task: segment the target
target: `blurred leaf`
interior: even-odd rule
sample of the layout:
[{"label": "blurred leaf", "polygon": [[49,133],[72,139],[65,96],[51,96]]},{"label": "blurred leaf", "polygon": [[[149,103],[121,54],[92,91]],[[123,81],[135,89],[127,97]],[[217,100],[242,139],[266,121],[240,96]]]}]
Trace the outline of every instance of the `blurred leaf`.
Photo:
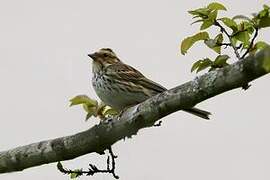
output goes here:
[{"label": "blurred leaf", "polygon": [[255,54],[259,51],[267,47],[269,47],[269,43],[268,45],[267,43],[263,41],[258,41],[260,42],[255,43],[253,47],[251,49],[249,53],[250,54]]},{"label": "blurred leaf", "polygon": [[232,29],[234,32],[238,31],[237,23],[233,20],[229,18],[225,17],[220,19],[218,20],[220,20],[228,27]]},{"label": "blurred leaf", "polygon": [[198,33],[192,36],[186,38],[182,41],[181,46],[181,52],[184,56],[187,52],[189,48],[190,49],[194,43],[198,42],[197,41],[209,39],[209,34],[206,32],[201,32],[199,33]]},{"label": "blurred leaf", "polygon": [[75,171],[75,172],[70,174],[70,179],[74,179],[82,175],[81,174],[82,169],[77,169],[73,171]]},{"label": "blurred leaf", "polygon": [[250,34],[246,31],[242,32],[239,32],[233,37],[240,41],[244,43],[243,44],[244,46],[248,46],[249,44],[250,35],[248,35]]},{"label": "blurred leaf", "polygon": [[211,66],[213,62],[208,58],[206,58],[202,60],[198,68],[197,69],[196,73],[197,73]]},{"label": "blurred leaf", "polygon": [[263,28],[270,27],[270,17],[264,17],[260,19],[258,27],[261,28]]},{"label": "blurred leaf", "polygon": [[223,36],[222,34],[218,34],[215,38],[216,39],[209,39],[204,41],[205,44],[210,48],[219,54],[221,53],[221,47],[220,45],[223,41]]},{"label": "blurred leaf", "polygon": [[198,61],[194,63],[191,69],[191,72],[195,71],[199,66],[202,61],[203,60],[198,60]]},{"label": "blurred leaf", "polygon": [[[259,52],[260,53],[264,53],[260,56],[259,57],[258,61],[259,60],[263,60],[263,68],[268,72],[270,72],[270,52],[269,54],[270,50],[270,46],[268,46],[264,48],[266,49]],[[264,59],[261,59],[262,58]]]},{"label": "blurred leaf", "polygon": [[60,161],[57,163],[57,168],[60,172],[64,172],[65,171],[63,167],[63,166]]},{"label": "blurred leaf", "polygon": [[214,23],[214,21],[217,17],[217,15],[218,11],[216,10],[212,12],[209,14],[209,19],[213,21]]},{"label": "blurred leaf", "polygon": [[197,23],[205,21],[202,19],[198,19],[200,20],[197,20],[191,23],[192,26],[194,24]]},{"label": "blurred leaf", "polygon": [[202,60],[199,60],[193,64],[192,69],[191,67],[191,72],[195,71],[197,69],[196,73],[197,73],[211,66],[213,62],[208,58],[206,58]]},{"label": "blurred leaf", "polygon": [[214,39],[214,41],[217,43],[215,44],[219,44],[223,43],[223,34],[221,33],[217,35]]},{"label": "blurred leaf", "polygon": [[85,95],[79,95],[71,99],[70,100],[71,103],[70,106],[81,104],[87,104],[89,106],[97,106],[97,104],[98,104],[96,100],[92,99]]},{"label": "blurred leaf", "polygon": [[188,13],[194,16],[197,16],[203,18],[203,19],[208,17],[208,16],[211,11],[210,9],[206,8],[198,8],[200,9],[192,10],[188,11]]},{"label": "blurred leaf", "polygon": [[237,15],[233,17],[232,20],[237,20],[237,19],[241,20],[245,20],[251,22],[253,21],[248,17],[243,15]]},{"label": "blurred leaf", "polygon": [[221,68],[227,65],[228,65],[227,61],[230,57],[227,55],[219,55],[219,57],[218,55],[213,63],[212,67],[217,68]]},{"label": "blurred leaf", "polygon": [[204,42],[208,47],[212,49],[213,48],[216,46],[216,41],[213,39],[207,39],[209,40],[205,40]]},{"label": "blurred leaf", "polygon": [[103,112],[104,117],[105,116],[113,116],[118,115],[118,111],[115,110],[111,108],[109,108],[107,109]]},{"label": "blurred leaf", "polygon": [[226,11],[227,10],[224,5],[220,4],[222,3],[212,2],[214,3],[210,3],[207,7],[208,9],[215,10],[225,10]]},{"label": "blurred leaf", "polygon": [[260,50],[265,48],[269,46],[269,44],[267,44],[267,43],[263,41],[260,41],[258,42],[253,46],[257,47],[255,48]]},{"label": "blurred leaf", "polygon": [[200,30],[203,30],[208,28],[214,24],[215,23],[211,20],[207,20],[209,19],[205,20],[204,20],[200,28]]}]

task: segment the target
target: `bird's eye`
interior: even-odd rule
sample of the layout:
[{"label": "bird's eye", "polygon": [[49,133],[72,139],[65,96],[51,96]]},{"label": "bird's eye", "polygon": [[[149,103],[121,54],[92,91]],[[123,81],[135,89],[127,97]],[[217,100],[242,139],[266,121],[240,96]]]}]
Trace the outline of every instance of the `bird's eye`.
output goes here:
[{"label": "bird's eye", "polygon": [[103,54],[103,57],[108,57],[108,54]]}]

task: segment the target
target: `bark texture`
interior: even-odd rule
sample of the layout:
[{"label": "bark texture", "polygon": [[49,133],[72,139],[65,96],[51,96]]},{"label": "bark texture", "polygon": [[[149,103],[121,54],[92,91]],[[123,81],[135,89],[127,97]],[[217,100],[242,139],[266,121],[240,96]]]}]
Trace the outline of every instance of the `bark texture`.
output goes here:
[{"label": "bark texture", "polygon": [[7,151],[0,152],[0,173],[4,173],[16,171],[20,171],[24,169],[44,164],[60,161],[72,159],[86,154],[95,152],[100,154],[109,147],[121,139],[135,135],[140,129],[153,126],[154,123],[163,117],[179,110],[188,108],[196,105],[196,104],[222,93],[233,89],[245,86],[251,81],[268,73],[270,61],[270,48],[266,48],[255,56],[250,56],[243,60],[237,62],[224,68],[209,72],[201,76],[197,77],[193,80],[150,98],[144,102],[128,109],[123,113],[121,117],[106,120],[99,124],[85,131],[74,135],[53,139],[15,148]]}]

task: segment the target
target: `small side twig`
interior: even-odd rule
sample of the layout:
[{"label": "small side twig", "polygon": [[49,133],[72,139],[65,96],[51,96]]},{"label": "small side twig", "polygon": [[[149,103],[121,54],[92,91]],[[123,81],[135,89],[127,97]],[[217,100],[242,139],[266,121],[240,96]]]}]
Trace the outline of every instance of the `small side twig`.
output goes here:
[{"label": "small side twig", "polygon": [[258,35],[258,30],[259,30],[256,26],[255,31],[255,33],[252,39],[250,44],[249,45],[249,46],[245,52],[242,56],[241,59],[244,59],[246,56],[250,51],[253,47],[255,40],[256,39]]},{"label": "small side twig", "polygon": [[113,152],[111,148],[111,147],[108,148],[109,154],[109,155],[107,158],[107,169],[100,169],[96,167],[97,166],[93,164],[89,164],[88,172],[82,169],[72,170],[64,168],[60,162],[58,162],[57,166],[58,170],[64,174],[66,174],[70,175],[75,174],[75,177],[78,177],[84,175],[89,176],[93,176],[94,174],[101,173],[108,173],[112,174],[115,179],[119,179],[119,177],[115,172],[115,160],[117,157]]},{"label": "small side twig", "polygon": [[156,127],[160,127],[162,123],[162,121],[158,121],[157,123],[152,126]]}]

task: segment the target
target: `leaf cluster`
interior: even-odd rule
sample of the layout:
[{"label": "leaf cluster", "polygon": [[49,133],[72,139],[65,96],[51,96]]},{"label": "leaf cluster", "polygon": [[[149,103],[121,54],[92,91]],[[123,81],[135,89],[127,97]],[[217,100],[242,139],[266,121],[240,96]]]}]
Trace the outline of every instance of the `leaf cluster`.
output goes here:
[{"label": "leaf cluster", "polygon": [[106,105],[102,102],[99,103],[95,100],[90,98],[86,95],[78,95],[71,99],[70,100],[71,103],[70,106],[78,105],[82,105],[83,109],[87,112],[86,119],[85,118],[86,122],[90,117],[94,116],[95,117],[99,117],[100,119],[104,119],[104,118],[113,116],[118,114],[118,112],[110,107]]},{"label": "leaf cluster", "polygon": [[[217,2],[213,2],[205,7],[199,8],[194,10],[188,11],[193,17],[196,20],[191,24],[200,23],[200,32],[197,33],[184,39],[181,44],[181,52],[184,56],[190,48],[196,43],[202,40],[206,46],[211,49],[218,54],[212,61],[209,57],[199,60],[194,63],[191,69],[192,73],[194,71],[199,72],[209,67],[209,71],[217,68],[221,68],[229,64],[227,61],[230,57],[223,53],[222,49],[229,47],[232,49],[238,60],[244,59],[248,55],[257,53],[260,50],[269,45],[265,41],[254,42],[257,37],[259,29],[265,28],[270,26],[270,9],[268,5],[264,5],[262,10],[259,13],[255,14],[250,18],[246,16],[242,15],[238,15],[231,18],[229,17],[218,17],[219,11],[227,11],[227,8],[222,4]],[[205,30],[211,27],[217,27],[219,31],[216,36],[212,37]]]}]

